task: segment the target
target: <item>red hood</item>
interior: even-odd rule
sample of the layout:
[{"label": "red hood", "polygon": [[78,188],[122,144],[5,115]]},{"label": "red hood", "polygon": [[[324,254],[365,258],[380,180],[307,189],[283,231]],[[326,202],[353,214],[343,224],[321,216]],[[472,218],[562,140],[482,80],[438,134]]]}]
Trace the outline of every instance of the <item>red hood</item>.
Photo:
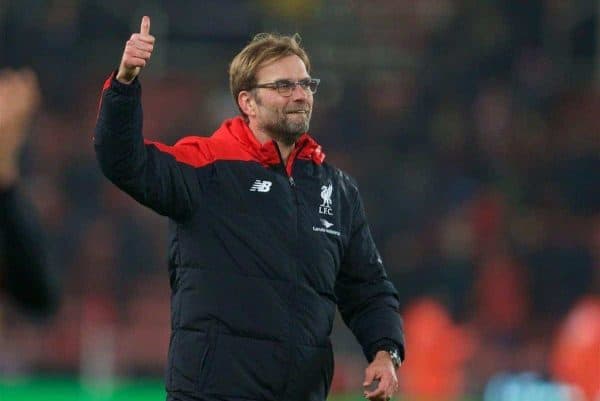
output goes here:
[{"label": "red hood", "polygon": [[[214,139],[225,139],[233,137],[239,142],[246,152],[250,154],[263,165],[267,166],[281,163],[280,159],[276,146],[275,141],[271,140],[264,144],[260,144],[251,130],[241,116],[239,116],[225,121],[213,135]],[[296,142],[294,147],[286,164],[286,170],[290,175],[293,162],[296,158],[311,160],[316,164],[320,164],[324,161],[325,157],[321,147],[309,134],[304,132]]]}]

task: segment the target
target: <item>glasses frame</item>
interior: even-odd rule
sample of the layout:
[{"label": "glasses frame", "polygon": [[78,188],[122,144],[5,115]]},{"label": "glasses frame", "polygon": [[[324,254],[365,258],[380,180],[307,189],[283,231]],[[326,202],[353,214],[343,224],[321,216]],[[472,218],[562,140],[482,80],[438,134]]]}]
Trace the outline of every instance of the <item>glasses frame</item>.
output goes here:
[{"label": "glasses frame", "polygon": [[[296,87],[298,86],[308,93],[315,94],[317,90],[320,83],[320,79],[316,78],[306,78],[297,81],[293,81],[286,79],[277,80],[277,81],[260,84],[255,85],[252,89],[259,88],[263,88],[275,90],[282,96],[286,97],[290,97],[293,93]],[[310,87],[314,85],[314,90]]]}]

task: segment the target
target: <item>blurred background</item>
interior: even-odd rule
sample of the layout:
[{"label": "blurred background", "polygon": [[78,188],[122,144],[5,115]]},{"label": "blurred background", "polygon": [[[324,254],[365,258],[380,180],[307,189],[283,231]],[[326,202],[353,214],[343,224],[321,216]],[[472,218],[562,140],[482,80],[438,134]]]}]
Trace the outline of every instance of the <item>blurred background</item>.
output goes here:
[{"label": "blurred background", "polygon": [[[184,135],[208,135],[237,111],[228,90],[227,64],[257,31],[299,32],[313,63],[312,76],[321,78],[310,132],[323,146],[328,160],[358,179],[371,227],[391,278],[399,290],[407,337],[407,361],[400,371],[401,400],[600,401],[600,2],[595,0],[282,0],[236,1],[0,0],[0,68],[30,66],[38,73],[43,99],[22,155],[21,185],[40,212],[48,244],[50,263],[62,285],[61,307],[53,318],[43,321],[30,318],[0,294],[0,400],[163,400],[162,379],[170,331],[166,221],[133,201],[101,176],[91,142],[102,82],[118,65],[126,39],[139,29],[141,15],[150,15],[157,46],[149,67],[142,72],[145,137],[171,144]],[[331,400],[359,400],[365,360],[352,336],[338,318],[333,337],[337,363]]]}]

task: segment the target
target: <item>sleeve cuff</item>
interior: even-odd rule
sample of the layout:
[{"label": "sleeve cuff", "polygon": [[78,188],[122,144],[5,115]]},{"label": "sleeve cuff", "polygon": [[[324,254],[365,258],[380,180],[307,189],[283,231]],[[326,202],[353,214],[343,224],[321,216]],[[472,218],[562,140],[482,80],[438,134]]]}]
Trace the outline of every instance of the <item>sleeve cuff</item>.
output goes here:
[{"label": "sleeve cuff", "polygon": [[385,338],[375,342],[371,345],[369,355],[371,360],[374,358],[378,351],[384,350],[388,350],[392,347],[397,349],[402,361],[404,361],[405,357],[405,352],[403,344],[399,344],[392,340],[387,338]]},{"label": "sleeve cuff", "polygon": [[116,69],[109,78],[110,85],[110,89],[117,93],[129,96],[133,96],[141,94],[141,86],[137,76],[130,84],[125,84],[120,82],[116,79],[117,71]]}]

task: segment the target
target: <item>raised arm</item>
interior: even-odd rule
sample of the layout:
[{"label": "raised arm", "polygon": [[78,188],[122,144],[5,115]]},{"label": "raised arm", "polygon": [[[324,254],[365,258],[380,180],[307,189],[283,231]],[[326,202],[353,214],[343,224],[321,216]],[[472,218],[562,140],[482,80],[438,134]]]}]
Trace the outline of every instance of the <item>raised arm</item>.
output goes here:
[{"label": "raised arm", "polygon": [[39,103],[40,93],[34,72],[27,69],[21,70],[0,70],[0,254],[5,257],[0,262],[0,284],[24,310],[39,316],[47,316],[56,310],[58,303],[58,280],[51,272],[48,266],[42,229],[35,210],[18,188],[19,178],[18,162],[21,146],[25,139],[27,131]]},{"label": "raised arm", "polygon": [[193,159],[201,165],[203,154],[198,148],[198,144],[188,143],[171,147],[156,143],[145,142],[142,135],[143,119],[141,100],[141,87],[137,78],[142,68],[147,65],[154,47],[154,38],[150,33],[150,19],[146,16],[142,19],[140,32],[132,35],[126,44],[118,71],[109,77],[103,88],[94,139],[97,158],[103,172],[112,182],[139,202],[162,214],[178,220],[190,216],[200,196],[200,189],[197,169],[187,161]]}]

